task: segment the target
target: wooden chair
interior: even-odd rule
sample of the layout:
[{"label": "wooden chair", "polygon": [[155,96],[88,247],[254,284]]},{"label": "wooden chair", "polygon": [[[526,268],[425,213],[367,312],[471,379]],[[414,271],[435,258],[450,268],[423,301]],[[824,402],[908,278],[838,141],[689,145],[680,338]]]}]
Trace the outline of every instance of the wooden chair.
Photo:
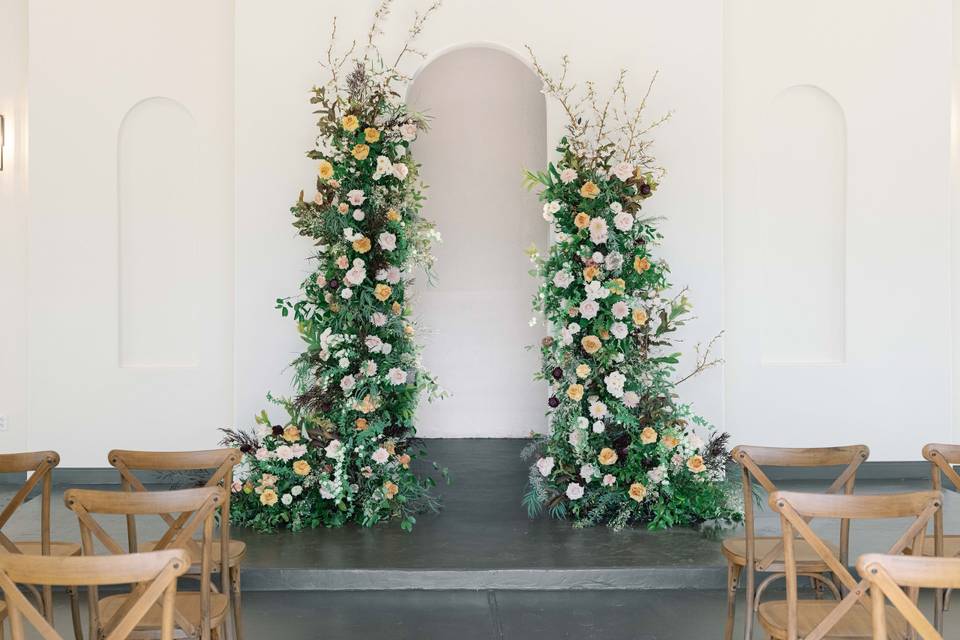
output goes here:
[{"label": "wooden chair", "polygon": [[[234,466],[242,460],[242,453],[237,449],[225,448],[215,450],[180,452],[158,452],[115,450],[108,453],[108,462],[119,471],[123,490],[144,492],[148,490],[134,472],[139,471],[174,471],[213,470],[204,486],[222,486],[226,491],[226,497],[220,508],[220,539],[213,542],[212,548],[214,568],[221,574],[221,592],[231,594],[232,621],[235,640],[242,640],[242,622],[240,566],[246,554],[245,542],[230,539],[229,529],[230,517],[230,492]],[[127,517],[128,543],[131,552],[152,550],[157,541],[138,542],[135,515]],[[160,514],[168,526],[173,526],[178,520],[171,514]],[[195,556],[189,576],[198,573],[199,556]],[[228,549],[227,555],[222,553],[222,549]]]},{"label": "wooden chair", "polygon": [[[185,549],[192,559],[200,558],[200,592],[177,593],[174,614],[176,625],[188,639],[217,640],[223,637],[223,629],[229,607],[229,596],[214,591],[211,581],[213,531],[215,513],[225,499],[225,490],[219,486],[161,492],[137,493],[126,492],[71,489],[64,494],[65,503],[78,516],[84,555],[96,555],[94,537],[113,555],[125,555],[126,551],[92,515],[157,515],[175,513],[182,514],[155,545],[154,550]],[[104,629],[101,618],[110,618],[124,606],[124,596],[110,596],[100,599],[95,584],[89,587],[90,638],[100,638]],[[162,626],[162,611],[155,606],[137,624],[138,637],[156,637]],[[194,534],[202,528],[202,540],[194,540]]]},{"label": "wooden chair", "polygon": [[[907,638],[909,634],[907,622],[895,607],[886,607],[876,614],[872,613],[865,580],[857,580],[851,575],[846,566],[811,528],[809,522],[811,518],[863,519],[912,518],[912,522],[886,553],[899,556],[908,548],[922,548],[927,526],[941,505],[942,495],[939,491],[926,491],[880,495],[828,495],[778,491],[770,496],[770,505],[780,514],[783,538],[786,576],[786,601],[761,603],[758,612],[758,619],[770,638],[781,640],[819,640],[823,638],[870,638],[872,634],[872,617],[882,615],[890,638]],[[819,600],[799,600],[798,592],[797,534],[816,552],[846,589],[846,595],[838,602]]]},{"label": "wooden chair", "polygon": [[[853,493],[857,469],[869,457],[869,449],[863,445],[818,448],[785,448],[750,446],[738,446],[732,452],[732,457],[740,465],[744,498],[744,536],[727,538],[722,542],[722,551],[728,562],[726,640],[732,640],[737,590],[745,575],[746,604],[744,637],[748,640],[752,638],[755,617],[763,592],[774,580],[784,577],[784,548],[780,536],[757,536],[755,532],[753,483],[758,483],[769,495],[779,490],[762,469],[767,466],[801,468],[814,468],[832,466],[842,466],[840,473],[825,491],[826,494]],[[838,597],[834,583],[826,578],[831,569],[809,546],[799,543],[795,546],[799,571],[818,586],[825,586]],[[849,542],[849,520],[842,520],[838,544],[829,547],[845,566],[848,558]],[[757,588],[755,580],[757,571],[768,574]]]},{"label": "wooden chair", "polygon": [[189,568],[189,553],[182,548],[148,553],[110,557],[32,557],[21,554],[0,554],[0,588],[3,592],[14,640],[25,640],[23,618],[46,640],[61,640],[60,636],[49,621],[23,596],[18,585],[70,586],[78,584],[103,585],[134,584],[131,592],[103,625],[101,639],[106,640],[120,640],[128,637],[140,621],[156,604],[158,599],[162,598],[160,636],[161,640],[172,640],[174,627],[174,607],[177,594],[177,578]]},{"label": "wooden chair", "polygon": [[[873,610],[873,639],[886,640],[888,637],[884,612],[887,600],[897,609],[911,627],[925,640],[943,640],[941,632],[932,625],[918,608],[916,601],[916,591],[921,588],[936,589],[940,591],[960,587],[960,558],[937,558],[887,555],[881,554],[865,554],[858,559],[857,570],[869,583]],[[906,594],[901,587],[909,587]]]},{"label": "wooden chair", "polygon": [[[81,552],[80,543],[51,541],[51,515],[52,471],[60,462],[59,454],[53,451],[39,451],[23,453],[0,454],[0,473],[28,473],[26,480],[0,514],[0,551],[12,554],[64,557],[79,556]],[[38,484],[41,484],[40,541],[14,541],[4,534],[3,529],[17,510],[21,507]],[[66,585],[69,594],[75,639],[84,640],[79,612],[79,597],[75,586]],[[49,623],[53,625],[52,587],[47,585],[42,587],[42,596],[38,595],[44,615]],[[0,610],[0,625],[5,614]]]},{"label": "wooden chair", "polygon": [[[933,490],[943,490],[943,475],[948,479],[956,491],[960,491],[960,477],[953,465],[960,464],[960,445],[942,444],[931,443],[923,447],[923,457],[931,463],[931,482]],[[926,540],[921,555],[951,558],[960,556],[960,535],[945,535],[944,528],[943,508],[934,516],[934,536]],[[950,589],[946,591],[937,589],[934,600],[934,624],[941,633],[943,628],[943,613],[949,601]]]}]

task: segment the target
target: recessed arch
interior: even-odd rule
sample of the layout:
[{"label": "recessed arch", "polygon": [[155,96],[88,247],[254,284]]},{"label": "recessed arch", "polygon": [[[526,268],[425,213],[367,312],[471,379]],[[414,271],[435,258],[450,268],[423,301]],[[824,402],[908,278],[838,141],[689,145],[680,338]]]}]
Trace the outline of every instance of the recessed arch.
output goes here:
[{"label": "recessed arch", "polygon": [[430,333],[424,337],[424,361],[452,396],[442,402],[420,407],[417,432],[426,436],[522,436],[544,427],[545,387],[531,378],[539,368],[539,350],[524,347],[540,342],[542,327],[529,327],[531,300],[537,289],[537,279],[525,275],[531,266],[523,250],[532,242],[545,249],[549,236],[535,195],[522,187],[522,170],[543,167],[547,161],[546,106],[539,79],[515,52],[497,45],[483,43],[452,47],[430,57],[416,75],[408,91],[408,103],[432,117],[431,128],[414,143],[414,153],[429,189],[424,214],[435,222],[444,240],[436,248],[438,278],[436,286],[418,286],[416,310]]}]

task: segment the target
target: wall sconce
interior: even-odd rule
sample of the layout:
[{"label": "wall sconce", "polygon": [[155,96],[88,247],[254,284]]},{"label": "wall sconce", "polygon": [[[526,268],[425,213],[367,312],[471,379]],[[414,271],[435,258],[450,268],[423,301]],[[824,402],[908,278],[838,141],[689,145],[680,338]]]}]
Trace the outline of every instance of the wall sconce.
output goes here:
[{"label": "wall sconce", "polygon": [[0,115],[0,171],[4,170],[4,159],[5,137],[5,120],[3,115]]}]

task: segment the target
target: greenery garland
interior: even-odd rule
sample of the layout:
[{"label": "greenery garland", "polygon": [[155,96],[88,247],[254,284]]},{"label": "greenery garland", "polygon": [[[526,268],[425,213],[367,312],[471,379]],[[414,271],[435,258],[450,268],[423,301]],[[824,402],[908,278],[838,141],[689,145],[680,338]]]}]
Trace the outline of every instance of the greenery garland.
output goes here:
[{"label": "greenery garland", "polygon": [[412,270],[419,265],[429,273],[432,265],[431,242],[439,238],[432,224],[420,216],[424,190],[409,145],[428,126],[423,116],[409,110],[395,86],[410,80],[396,69],[406,54],[416,52],[411,45],[437,4],[416,16],[403,49],[392,64],[386,64],[375,42],[392,1],[386,0],[379,5],[362,54],[355,57],[356,43],[340,57],[334,54],[336,20],[327,55],[328,83],[313,89],[311,100],[318,116],[316,146],[306,153],[317,165],[316,193],[308,200],[302,193],[291,210],[299,233],[316,241],[312,272],[301,284],[299,297],[276,300],[281,314],[294,317],[306,349],[294,362],[296,397],[275,399],[289,414],[285,425],[271,425],[266,412],[257,417],[255,433],[228,430],[224,443],[240,447],[245,455],[235,474],[232,521],[264,531],[342,525],[352,520],[366,527],[390,518],[400,518],[402,529],[412,529],[417,511],[437,506],[429,492],[434,480],[416,476],[410,465],[418,452],[414,415],[421,394],[435,395],[436,381],[422,367],[406,292]]},{"label": "greenery garland", "polygon": [[[654,195],[663,171],[654,164],[645,135],[670,115],[645,126],[643,118],[646,95],[637,109],[629,109],[623,70],[609,98],[601,101],[592,83],[575,99],[576,87],[566,82],[569,59],[563,58],[563,74],[556,80],[533,58],[534,66],[544,83],[544,93],[558,100],[569,118],[567,133],[556,148],[561,157],[543,172],[527,172],[528,186],[539,187],[544,215],[556,238],[545,256],[530,252],[541,284],[533,306],[549,323],[550,333],[541,343],[542,368],[537,377],[549,383],[550,432],[535,438],[524,454],[536,458],[529,471],[529,489],[523,500],[532,517],[547,508],[556,517],[573,517],[580,526],[607,523],[615,528],[644,523],[653,528],[698,524],[708,520],[733,521],[739,519],[736,490],[726,481],[726,434],[713,434],[709,424],[677,399],[675,374],[680,354],[674,351],[672,334],[686,322],[691,307],[685,291],[669,294],[668,265],[652,253],[661,238],[656,219],[642,215],[643,202]],[[709,348],[700,355],[693,375],[720,361],[710,359]]]}]

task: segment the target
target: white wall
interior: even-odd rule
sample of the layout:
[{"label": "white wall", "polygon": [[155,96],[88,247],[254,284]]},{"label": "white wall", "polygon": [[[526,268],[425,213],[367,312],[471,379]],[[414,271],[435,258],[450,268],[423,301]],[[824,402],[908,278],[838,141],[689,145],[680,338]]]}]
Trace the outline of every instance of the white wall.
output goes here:
[{"label": "white wall", "polygon": [[[572,55],[574,78],[610,82],[620,65],[631,68],[631,91],[638,97],[654,69],[661,75],[649,105],[652,116],[674,108],[675,118],[657,133],[655,151],[669,174],[648,212],[665,216],[663,254],[672,262],[674,283],[690,285],[698,320],[684,329],[686,352],[723,329],[725,365],[684,386],[683,396],[738,441],[772,444],[869,443],[876,459],[916,459],[918,452],[902,443],[954,438],[952,407],[960,398],[952,364],[960,361],[960,342],[954,335],[960,264],[950,242],[958,194],[950,141],[951,82],[955,82],[953,8],[948,0],[885,4],[883,12],[866,0],[793,4],[752,0],[602,3],[586,11],[582,3],[447,0],[425,31],[419,47],[432,56],[464,44],[487,43],[522,55],[525,42],[554,70],[562,53]],[[267,391],[289,390],[287,365],[301,348],[291,324],[272,308],[275,298],[296,293],[310,245],[290,227],[289,205],[312,180],[313,166],[304,156],[315,131],[306,90],[324,77],[319,64],[328,44],[330,4],[309,0],[134,3],[116,1],[6,0],[0,4],[0,113],[11,116],[15,137],[12,163],[0,176],[0,411],[10,420],[0,448],[58,447],[67,466],[100,465],[109,446],[210,446],[225,424],[249,425]],[[364,37],[375,0],[339,6],[341,35]],[[399,2],[382,45],[389,53],[399,44],[416,3]],[[429,435],[493,435],[470,421],[458,421]],[[562,115],[549,104],[546,119],[548,141],[561,134]],[[443,247],[437,269],[441,278],[462,268]],[[183,190],[161,189],[152,200],[145,176],[153,174]],[[135,104],[155,97],[147,105],[121,137],[121,122]],[[133,173],[118,174],[117,152],[133,154]],[[190,117],[164,116],[165,99],[180,105]],[[136,155],[157,145],[158,156]]]}]

